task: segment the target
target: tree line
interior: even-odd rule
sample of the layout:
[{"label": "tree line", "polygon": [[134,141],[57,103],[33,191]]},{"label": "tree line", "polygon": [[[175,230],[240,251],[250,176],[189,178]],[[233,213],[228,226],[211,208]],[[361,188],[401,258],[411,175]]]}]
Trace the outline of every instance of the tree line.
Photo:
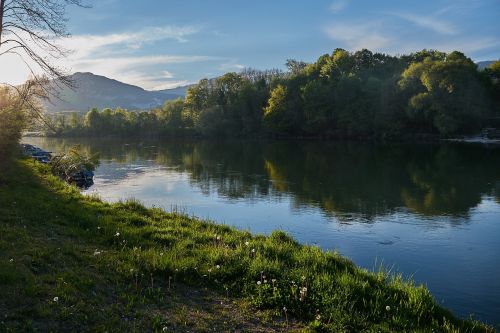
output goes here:
[{"label": "tree line", "polygon": [[231,138],[240,137],[310,137],[396,140],[420,137],[448,137],[476,133],[500,116],[500,62],[495,63],[485,70],[479,71],[476,64],[461,52],[446,53],[433,50],[424,50],[407,55],[394,56],[363,50],[355,52],[337,49],[332,54],[321,55],[316,62],[310,64],[294,60],[287,60],[287,73],[279,70],[260,71],[247,69],[239,73],[229,73],[214,79],[204,79],[189,89],[185,98],[166,102],[162,107],[142,112],[119,109],[90,110],[87,114],[58,115],[52,119],[56,135],[65,136],[186,136]]}]

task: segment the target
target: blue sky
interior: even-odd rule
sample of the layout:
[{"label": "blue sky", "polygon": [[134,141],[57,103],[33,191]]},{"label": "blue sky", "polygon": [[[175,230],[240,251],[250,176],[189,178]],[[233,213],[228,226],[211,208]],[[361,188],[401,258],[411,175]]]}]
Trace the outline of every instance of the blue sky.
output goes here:
[{"label": "blue sky", "polygon": [[[391,54],[401,54],[428,48],[446,51],[461,50],[476,61],[500,58],[500,0],[434,0],[430,1],[382,0],[376,1],[342,0],[291,1],[281,0],[254,1],[230,0],[87,0],[94,5],[89,9],[73,8],[68,11],[68,27],[73,37],[60,43],[75,52],[60,64],[71,71],[89,71],[150,89],[162,89],[195,82],[204,77],[213,77],[229,71],[238,71],[245,67],[262,68],[283,68],[286,59],[291,58],[310,62],[338,47],[353,50],[364,48]],[[0,71],[12,82],[22,80],[21,64],[15,65],[11,59],[0,62]]]}]

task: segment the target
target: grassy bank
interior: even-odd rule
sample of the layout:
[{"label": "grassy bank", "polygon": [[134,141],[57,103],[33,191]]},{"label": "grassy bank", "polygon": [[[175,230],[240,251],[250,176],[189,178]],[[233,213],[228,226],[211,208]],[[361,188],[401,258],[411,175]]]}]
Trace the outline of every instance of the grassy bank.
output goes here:
[{"label": "grassy bank", "polygon": [[149,209],[134,201],[111,204],[104,203],[97,198],[83,196],[76,190],[50,175],[46,167],[27,160],[14,162],[3,174],[0,190],[0,331],[161,331],[168,332],[201,331],[250,331],[259,332],[282,331],[371,332],[489,332],[488,328],[476,322],[459,320],[437,305],[427,289],[382,272],[374,274],[358,268],[349,261],[335,253],[326,253],[315,247],[302,246],[282,232],[275,232],[267,238],[178,214]]}]

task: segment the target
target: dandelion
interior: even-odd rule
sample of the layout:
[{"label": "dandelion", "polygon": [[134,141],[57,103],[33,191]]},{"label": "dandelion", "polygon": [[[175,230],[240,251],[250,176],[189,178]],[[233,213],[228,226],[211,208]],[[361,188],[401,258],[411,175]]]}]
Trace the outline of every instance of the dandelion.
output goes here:
[{"label": "dandelion", "polygon": [[262,282],[261,281],[257,281],[257,285],[261,285]]},{"label": "dandelion", "polygon": [[55,302],[58,302],[59,300],[59,296],[58,298],[57,296],[53,298],[54,303]]},{"label": "dandelion", "polygon": [[216,265],[216,268],[219,269],[220,269],[220,265]]},{"label": "dandelion", "polygon": [[388,304],[386,307],[386,311],[390,311],[391,309],[391,308]]}]

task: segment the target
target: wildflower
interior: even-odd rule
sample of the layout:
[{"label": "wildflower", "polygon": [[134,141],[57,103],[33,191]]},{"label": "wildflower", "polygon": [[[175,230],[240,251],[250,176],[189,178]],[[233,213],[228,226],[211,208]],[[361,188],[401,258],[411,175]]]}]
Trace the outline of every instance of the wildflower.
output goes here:
[{"label": "wildflower", "polygon": [[216,268],[219,269],[220,269],[220,265],[216,265]]},{"label": "wildflower", "polygon": [[160,256],[163,256],[165,254],[162,252],[161,251]]},{"label": "wildflower", "polygon": [[175,272],[178,272],[178,269],[176,267]]},{"label": "wildflower", "polygon": [[119,237],[120,235],[120,233],[118,232],[116,232],[115,237]]},{"label": "wildflower", "polygon": [[306,293],[307,291],[307,287],[303,287],[302,290],[303,293]]},{"label": "wildflower", "polygon": [[130,269],[130,273],[133,273],[134,269]]},{"label": "wildflower", "polygon": [[391,308],[388,304],[386,307],[386,311],[390,311],[391,309]]},{"label": "wildflower", "polygon": [[102,228],[99,226],[96,228],[99,230]]},{"label": "wildflower", "polygon": [[284,306],[283,309],[286,313],[287,309],[286,306],[285,308]]},{"label": "wildflower", "polygon": [[97,248],[94,252],[94,256],[100,255],[102,252],[97,250]]},{"label": "wildflower", "polygon": [[261,281],[257,281],[257,285],[261,285]]},{"label": "wildflower", "polygon": [[13,261],[14,263],[14,259],[12,258],[8,261],[12,263]]},{"label": "wildflower", "polygon": [[248,246],[249,246],[249,242],[247,241],[245,241],[245,245]]},{"label": "wildflower", "polygon": [[222,238],[219,236],[217,236],[216,239],[219,240]]},{"label": "wildflower", "polygon": [[276,282],[276,279],[273,279],[271,280],[273,284],[274,283]]},{"label": "wildflower", "polygon": [[167,332],[168,331],[168,327],[163,327],[162,330],[163,332]]},{"label": "wildflower", "polygon": [[209,274],[212,270],[213,269],[208,269]]},{"label": "wildflower", "polygon": [[316,317],[316,320],[320,320],[321,319],[321,315],[318,314]]},{"label": "wildflower", "polygon": [[57,296],[53,298],[54,303],[55,302],[58,302],[59,300],[59,298]]},{"label": "wildflower", "polygon": [[307,278],[304,276],[302,276],[302,280],[305,280]]},{"label": "wildflower", "polygon": [[268,280],[264,279],[264,283],[267,283],[267,281]]},{"label": "wildflower", "polygon": [[255,248],[252,248],[251,252],[254,253],[255,253]]}]

